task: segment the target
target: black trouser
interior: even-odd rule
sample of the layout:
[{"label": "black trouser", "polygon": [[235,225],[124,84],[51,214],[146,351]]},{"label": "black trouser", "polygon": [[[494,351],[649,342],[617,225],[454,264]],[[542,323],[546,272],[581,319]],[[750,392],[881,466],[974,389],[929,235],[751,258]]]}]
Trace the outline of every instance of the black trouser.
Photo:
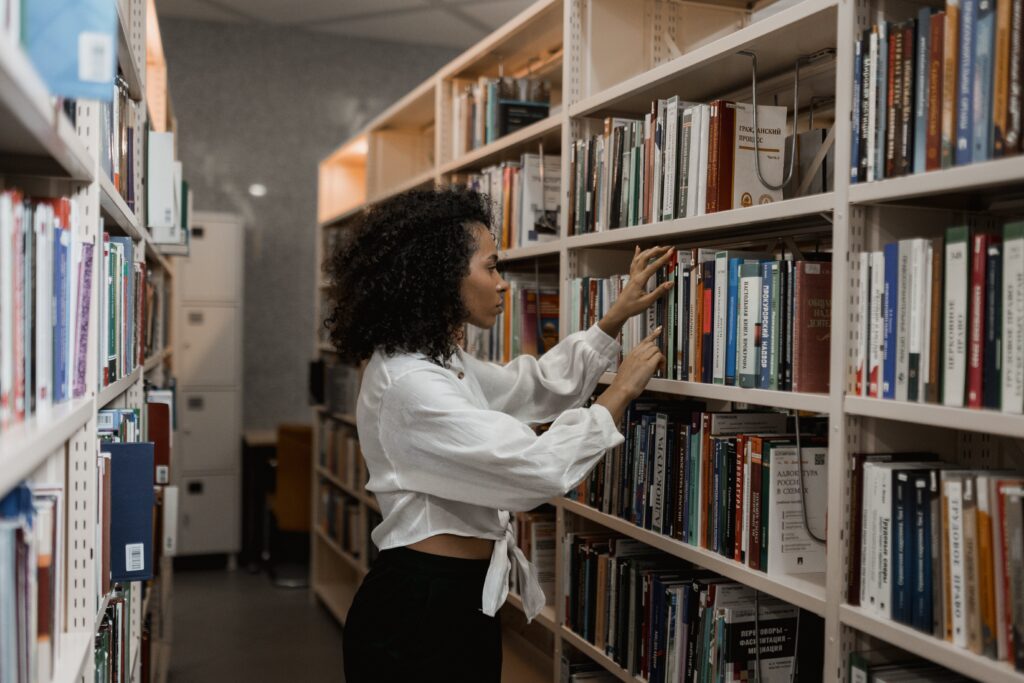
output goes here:
[{"label": "black trouser", "polygon": [[383,550],[358,590],[347,616],[344,631],[344,663],[346,683],[388,683],[392,681],[500,683],[502,650],[500,620],[481,612],[482,590],[489,560],[469,560],[439,556],[401,548]]}]

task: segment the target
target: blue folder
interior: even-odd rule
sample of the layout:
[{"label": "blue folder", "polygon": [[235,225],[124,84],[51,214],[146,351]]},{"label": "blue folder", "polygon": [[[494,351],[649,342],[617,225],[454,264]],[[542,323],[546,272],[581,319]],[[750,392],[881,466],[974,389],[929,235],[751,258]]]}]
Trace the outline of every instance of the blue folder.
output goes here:
[{"label": "blue folder", "polygon": [[152,536],[154,497],[153,482],[154,460],[154,443],[100,443],[101,451],[111,455],[111,490],[110,557],[111,580],[115,582],[137,581],[150,579],[153,575],[153,555]]}]

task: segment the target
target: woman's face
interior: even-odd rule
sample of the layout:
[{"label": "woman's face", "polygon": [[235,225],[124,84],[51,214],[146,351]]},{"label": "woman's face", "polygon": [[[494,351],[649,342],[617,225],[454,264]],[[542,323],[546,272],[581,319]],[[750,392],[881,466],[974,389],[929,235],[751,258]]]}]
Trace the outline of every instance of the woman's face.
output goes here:
[{"label": "woman's face", "polygon": [[497,268],[497,251],[492,235],[483,225],[478,224],[473,227],[477,247],[470,259],[470,272],[462,281],[461,290],[462,300],[469,314],[467,322],[480,328],[487,329],[493,326],[504,307],[504,294],[509,285],[500,275]]}]

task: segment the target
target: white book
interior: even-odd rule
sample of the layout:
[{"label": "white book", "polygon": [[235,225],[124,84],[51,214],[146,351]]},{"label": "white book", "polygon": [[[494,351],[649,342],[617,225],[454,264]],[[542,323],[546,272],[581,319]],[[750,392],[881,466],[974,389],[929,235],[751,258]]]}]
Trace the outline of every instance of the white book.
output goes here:
[{"label": "white book", "polygon": [[1003,253],[1002,312],[1003,359],[1001,378],[1001,408],[1004,412],[1020,414],[1024,411],[1024,221],[1006,224],[1004,230]]},{"label": "white book", "polygon": [[[868,181],[875,179],[876,155],[877,97],[870,97],[867,115],[868,121],[866,145],[867,173],[866,177]],[[877,93],[878,81],[879,37],[877,29],[871,32],[869,40],[868,53],[867,57],[870,65],[868,76],[868,93]],[[855,93],[855,97],[860,96]]]},{"label": "white book", "polygon": [[758,131],[756,141],[761,175],[758,176],[755,160],[755,147],[753,107],[746,103],[737,103],[735,111],[735,128],[732,207],[737,208],[780,201],[782,197],[782,189],[771,190],[760,181],[762,176],[772,186],[782,185],[787,127],[786,107],[762,105],[757,107]]},{"label": "white book", "polygon": [[686,202],[686,217],[692,217],[698,215],[698,177],[700,166],[700,142],[702,134],[702,111],[707,105],[696,105],[691,108],[691,122],[689,132],[689,162],[687,171],[686,186],[687,191]]},{"label": "white book", "polygon": [[[808,534],[804,522],[804,509],[806,505],[807,525],[814,536],[824,539],[827,504],[827,447],[802,447],[798,462],[796,446],[777,446],[771,448],[770,484],[772,495],[769,502],[767,529],[768,556],[767,573],[772,576],[825,572],[826,546]],[[802,485],[800,470],[802,460],[803,472]]]},{"label": "white book", "polygon": [[712,346],[713,368],[713,384],[725,384],[727,341],[727,313],[728,269],[728,251],[721,251],[716,254],[715,261],[715,272],[713,300],[713,315]]},{"label": "white book", "polygon": [[52,209],[47,205],[37,205],[33,215],[36,248],[35,283],[36,291],[35,314],[36,326],[34,355],[36,362],[36,416],[46,417],[52,404],[52,336],[53,314],[52,300],[53,292],[53,250]]},{"label": "white book", "polygon": [[922,366],[923,349],[927,344],[927,333],[924,327],[925,313],[930,306],[927,295],[930,291],[930,283],[926,261],[928,240],[918,238],[909,240],[909,265],[908,270],[909,288],[907,325],[908,353],[907,397],[911,401],[923,401]]},{"label": "white book", "polygon": [[174,183],[174,133],[163,133],[150,131],[148,141],[147,190],[147,223],[152,232],[153,240],[157,243],[179,244],[178,225],[175,219],[177,211],[174,205],[175,192]]},{"label": "white book", "polygon": [[178,494],[178,487],[174,485],[163,486],[163,531],[162,546],[164,556],[171,557],[176,556],[177,542]]},{"label": "white book", "polygon": [[874,612],[877,599],[875,588],[878,572],[878,537],[877,537],[879,506],[876,501],[877,491],[877,463],[865,462],[863,466],[862,479],[863,492],[862,497],[861,563],[860,588],[861,605]]},{"label": "white book", "polygon": [[515,230],[517,236],[518,246],[551,241],[559,238],[558,227],[560,174],[561,160],[559,156],[544,155],[542,166],[540,154],[526,153],[521,156],[521,170],[518,176],[521,181],[521,208],[519,214],[521,223]]},{"label": "white book", "polygon": [[870,330],[869,307],[871,252],[859,252],[857,256],[859,269],[858,280],[857,333],[856,355],[853,370],[853,391],[855,395],[868,396],[868,365]]},{"label": "white book", "polygon": [[679,126],[680,112],[678,96],[673,96],[666,101],[665,122],[664,166],[663,171],[661,220],[670,220],[675,218],[676,196],[676,190],[678,186],[679,140]]},{"label": "white book", "polygon": [[885,322],[885,260],[883,251],[871,252],[870,261],[869,324],[868,355],[868,381],[867,386],[868,396],[878,398],[882,397],[882,372],[884,356]]},{"label": "white book", "polygon": [[943,311],[944,316],[943,335],[943,348],[944,352],[942,385],[943,405],[954,407],[964,407],[966,377],[969,264],[968,229],[963,227],[947,229],[945,247],[944,288]]},{"label": "white book", "polygon": [[662,209],[664,162],[664,158],[666,147],[666,130],[667,100],[658,99],[657,115],[654,125],[654,142],[652,151],[653,157],[653,169],[651,181],[652,188],[651,193],[652,197],[650,223],[661,221]]},{"label": "white book", "polygon": [[710,105],[701,105],[701,134],[699,140],[699,163],[696,176],[697,185],[696,210],[695,215],[704,215],[706,211],[707,181],[708,167]]},{"label": "white book", "polygon": [[942,491],[948,523],[946,542],[948,546],[950,574],[949,583],[950,589],[949,594],[952,611],[952,625],[953,643],[959,647],[967,648],[968,639],[967,633],[966,586],[966,560],[964,553],[963,498],[963,483],[958,472],[942,472]]},{"label": "white book", "polygon": [[911,240],[900,240],[898,247],[897,301],[896,320],[896,373],[895,400],[906,401],[908,397],[909,349],[909,320],[911,304]]},{"label": "white book", "polygon": [[922,331],[919,389],[918,399],[921,403],[926,401],[926,389],[932,380],[930,371],[931,363],[931,351],[932,291],[934,246],[931,240],[924,240],[924,285],[922,291],[921,327]]}]

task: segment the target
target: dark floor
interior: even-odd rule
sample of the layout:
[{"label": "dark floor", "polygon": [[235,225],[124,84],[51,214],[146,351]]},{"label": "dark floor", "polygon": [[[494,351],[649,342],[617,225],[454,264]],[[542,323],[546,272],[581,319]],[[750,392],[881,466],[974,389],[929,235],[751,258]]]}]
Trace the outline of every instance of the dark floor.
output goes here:
[{"label": "dark floor", "polygon": [[343,681],[341,627],[321,604],[311,601],[309,589],[287,589],[274,587],[265,574],[251,574],[241,568],[237,571],[219,570],[178,570],[174,577],[174,618],[170,678],[173,683],[224,683],[230,681],[244,681],[248,683],[269,683],[300,681],[304,683],[338,683]]}]

